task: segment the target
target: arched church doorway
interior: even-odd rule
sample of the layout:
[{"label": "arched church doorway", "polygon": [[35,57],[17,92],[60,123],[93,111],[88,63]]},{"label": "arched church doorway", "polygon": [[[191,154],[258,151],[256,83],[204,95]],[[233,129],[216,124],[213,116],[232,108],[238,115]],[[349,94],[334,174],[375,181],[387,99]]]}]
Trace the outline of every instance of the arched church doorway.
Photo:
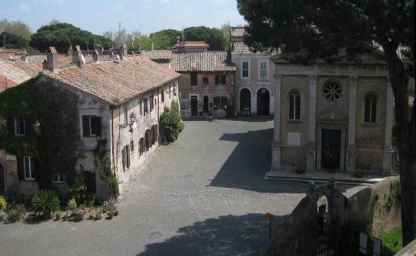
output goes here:
[{"label": "arched church doorway", "polygon": [[250,115],[251,111],[251,92],[247,89],[245,88],[240,91],[240,111],[241,115]]},{"label": "arched church doorway", "polygon": [[257,111],[258,115],[262,116],[266,116],[270,115],[270,95],[269,91],[265,88],[261,88],[257,93]]}]

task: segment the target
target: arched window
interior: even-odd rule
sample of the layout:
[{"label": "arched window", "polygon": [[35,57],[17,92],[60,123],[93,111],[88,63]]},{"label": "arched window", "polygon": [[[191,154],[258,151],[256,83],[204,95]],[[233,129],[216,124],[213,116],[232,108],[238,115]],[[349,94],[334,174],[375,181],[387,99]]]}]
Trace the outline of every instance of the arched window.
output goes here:
[{"label": "arched window", "polygon": [[290,106],[289,113],[289,120],[300,120],[301,118],[301,98],[300,93],[296,90],[292,91],[291,91],[289,95],[289,102]]},{"label": "arched window", "polygon": [[365,110],[364,121],[367,123],[376,123],[377,117],[377,97],[374,93],[370,93],[365,96]]}]

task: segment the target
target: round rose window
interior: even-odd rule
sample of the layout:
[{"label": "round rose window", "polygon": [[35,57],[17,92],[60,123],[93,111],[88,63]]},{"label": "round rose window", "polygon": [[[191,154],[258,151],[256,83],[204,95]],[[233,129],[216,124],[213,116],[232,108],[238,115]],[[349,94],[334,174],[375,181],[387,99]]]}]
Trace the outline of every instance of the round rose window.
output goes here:
[{"label": "round rose window", "polygon": [[334,81],[327,81],[324,86],[323,93],[326,99],[331,102],[335,102],[336,101],[342,97],[342,89],[339,83]]}]

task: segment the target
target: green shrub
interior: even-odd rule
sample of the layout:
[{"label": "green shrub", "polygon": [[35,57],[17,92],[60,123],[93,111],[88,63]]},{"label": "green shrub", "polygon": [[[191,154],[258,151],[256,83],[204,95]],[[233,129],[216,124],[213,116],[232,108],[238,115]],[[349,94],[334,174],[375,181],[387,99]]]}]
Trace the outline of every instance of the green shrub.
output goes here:
[{"label": "green shrub", "polygon": [[5,198],[6,197],[0,196],[0,211],[2,211],[6,209],[7,207],[7,202]]},{"label": "green shrub", "polygon": [[176,141],[179,135],[183,130],[184,128],[184,124],[181,119],[179,110],[179,106],[177,102],[175,100],[171,105],[171,109],[166,111],[161,115],[160,120],[160,126],[162,130],[163,134],[168,142],[170,143]]},{"label": "green shrub", "polygon": [[26,213],[25,207],[22,205],[15,205],[17,206],[10,207],[7,211],[7,221],[10,223],[14,223],[22,220],[24,217]]},{"label": "green shrub", "polygon": [[88,196],[88,189],[84,175],[77,175],[75,178],[74,182],[71,186],[69,190],[70,196],[70,198],[75,198],[78,203],[81,203],[85,201]]},{"label": "green shrub", "polygon": [[36,215],[40,215],[44,217],[51,217],[51,214],[59,210],[60,205],[60,201],[57,194],[55,192],[51,191],[40,191],[35,194],[32,199],[32,206],[34,211]]},{"label": "green shrub", "polygon": [[114,200],[110,200],[105,202],[104,203],[103,208],[103,212],[107,215],[107,219],[112,219],[113,217],[118,215],[118,211]]},{"label": "green shrub", "polygon": [[390,250],[394,253],[396,253],[400,251],[403,247],[402,231],[403,230],[399,227],[387,232],[382,234],[381,237],[382,240],[384,245]]},{"label": "green shrub", "polygon": [[75,198],[73,198],[69,200],[67,204],[67,209],[72,211],[76,209],[78,207],[77,202]]}]

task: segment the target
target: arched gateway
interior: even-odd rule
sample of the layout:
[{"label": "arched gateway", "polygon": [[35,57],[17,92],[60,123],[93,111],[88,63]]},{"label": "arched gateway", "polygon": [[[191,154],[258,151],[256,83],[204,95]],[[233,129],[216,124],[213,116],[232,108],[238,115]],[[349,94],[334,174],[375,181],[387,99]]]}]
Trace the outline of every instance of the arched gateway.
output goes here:
[{"label": "arched gateway", "polygon": [[243,115],[250,115],[251,111],[251,92],[247,89],[245,88],[240,91],[240,114]]},{"label": "arched gateway", "polygon": [[266,88],[262,88],[258,90],[257,95],[257,114],[260,116],[266,116],[270,115],[270,94],[269,92]]}]

